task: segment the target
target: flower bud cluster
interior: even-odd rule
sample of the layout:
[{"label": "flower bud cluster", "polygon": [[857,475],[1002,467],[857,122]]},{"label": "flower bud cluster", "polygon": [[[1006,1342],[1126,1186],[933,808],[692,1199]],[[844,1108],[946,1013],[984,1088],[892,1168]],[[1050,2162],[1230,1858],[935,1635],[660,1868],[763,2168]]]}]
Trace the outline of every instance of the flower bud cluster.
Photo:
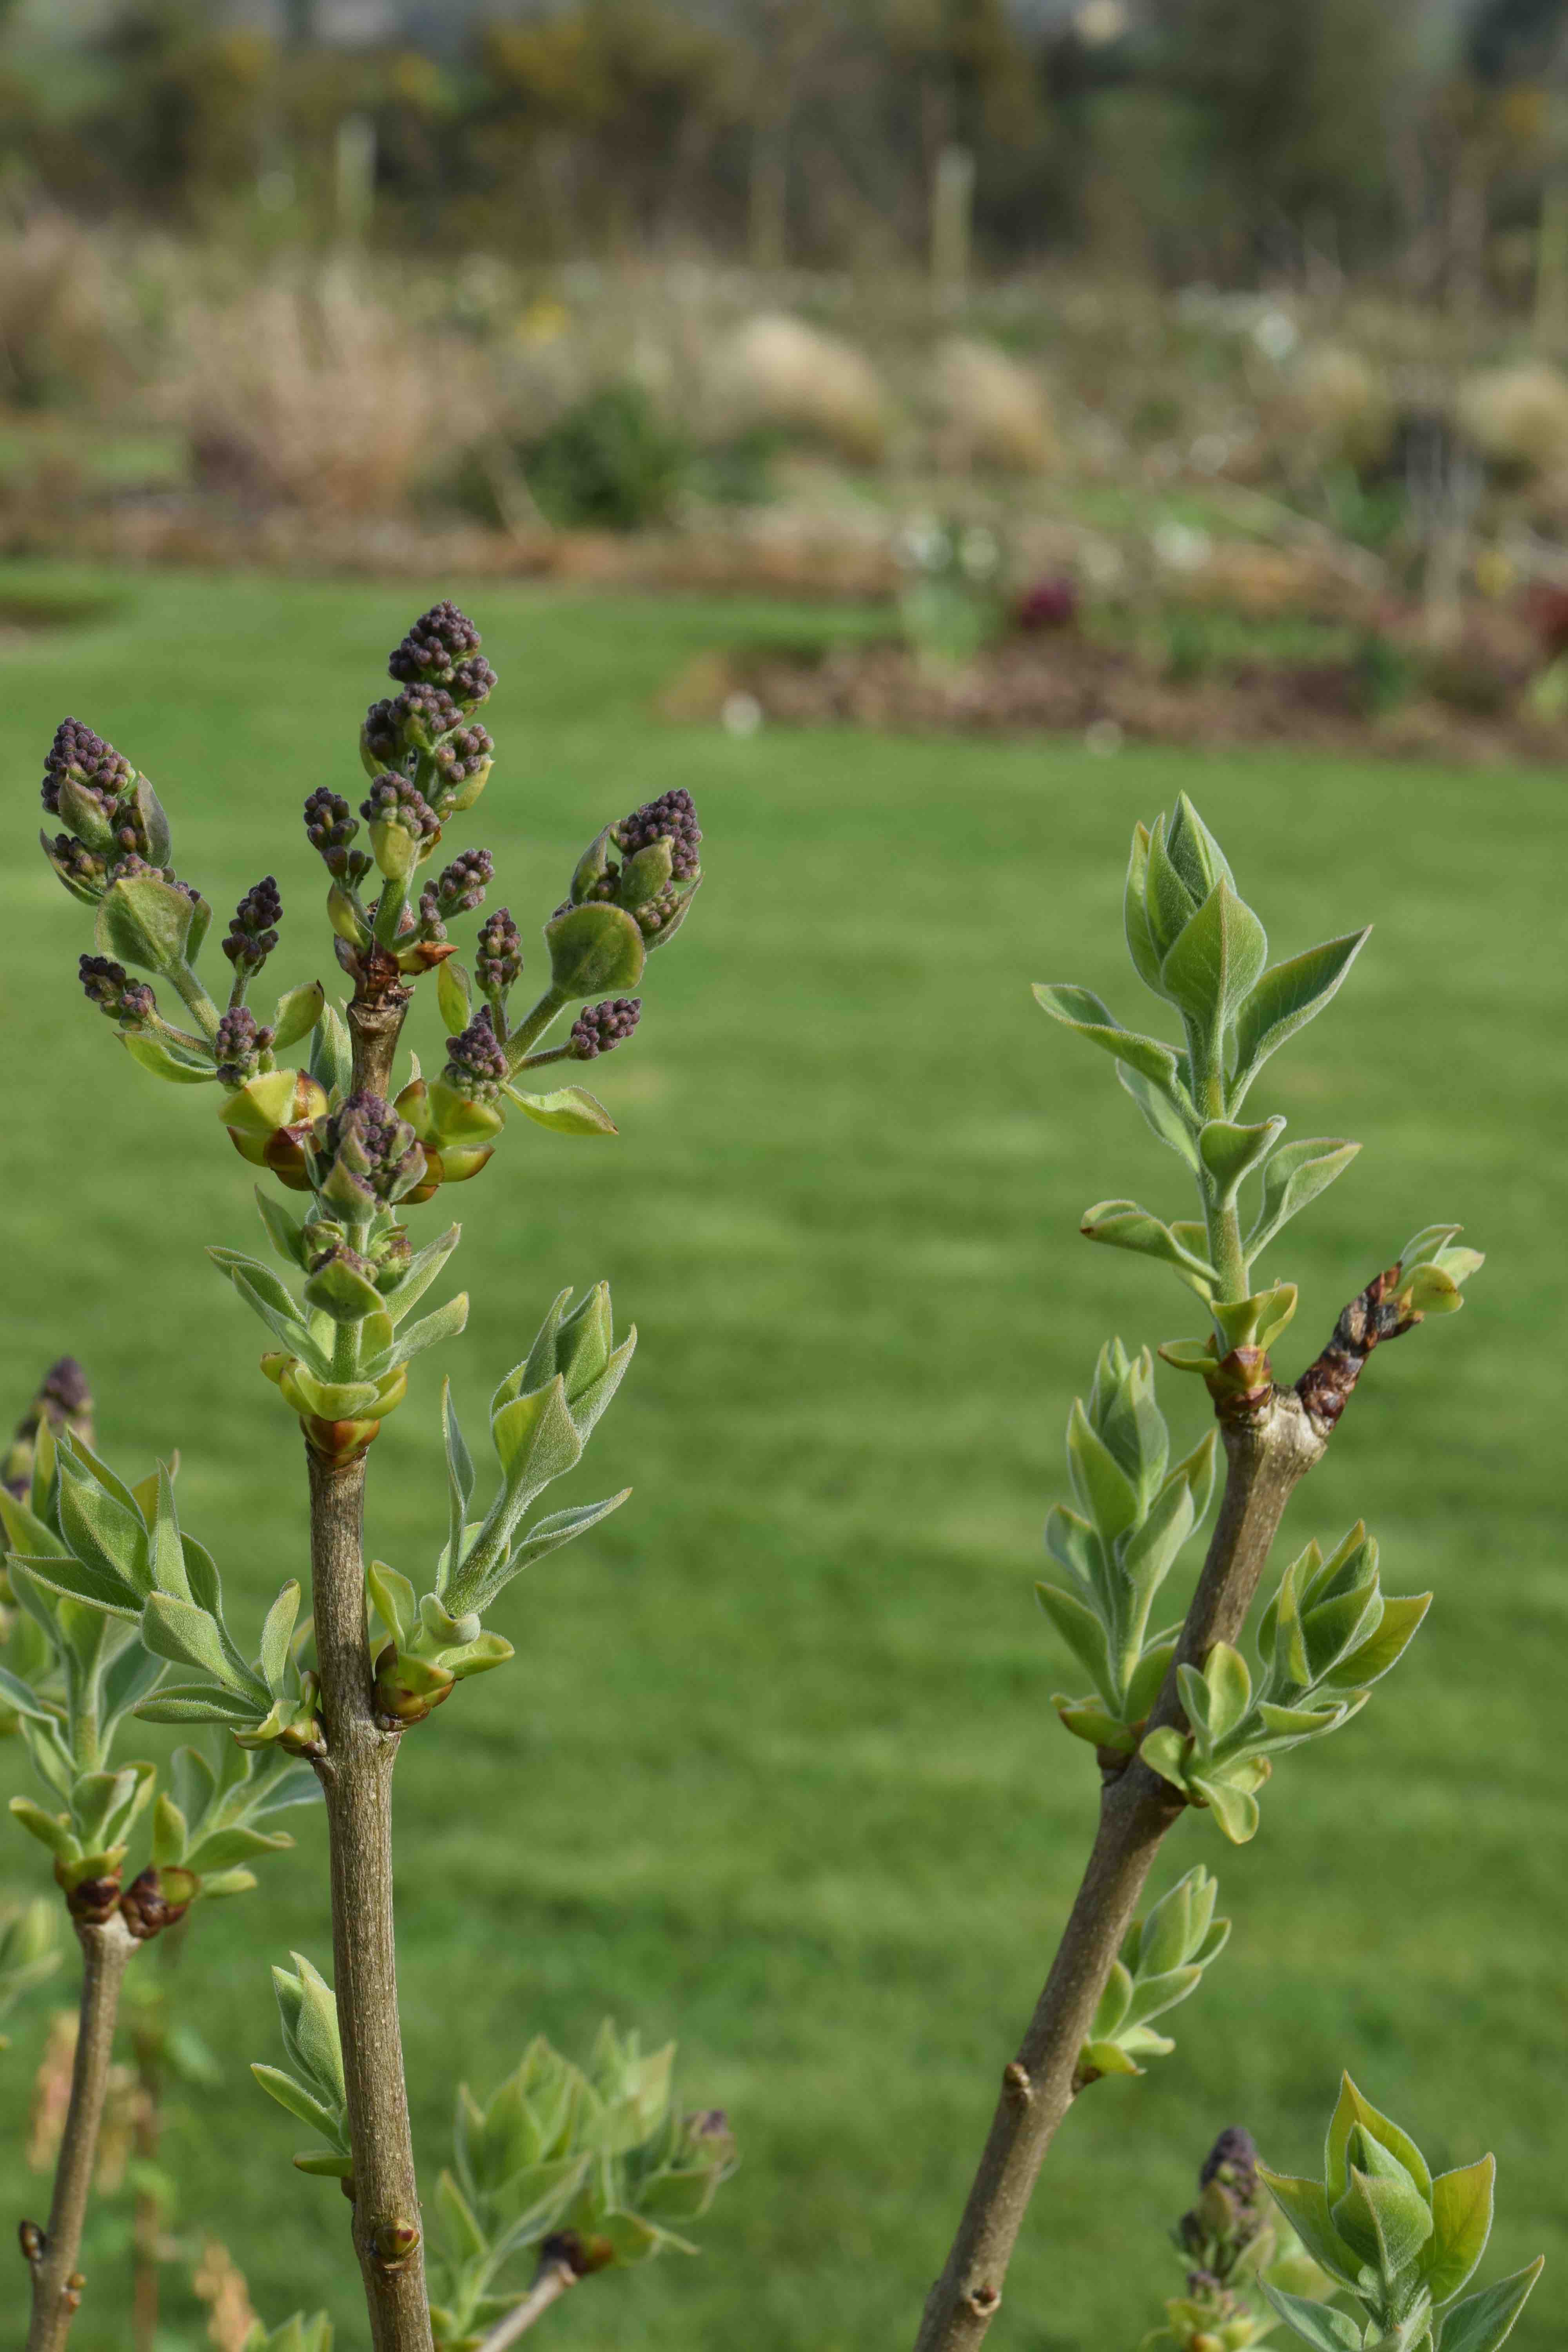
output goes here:
[{"label": "flower bud cluster", "polygon": [[232,1087],[240,1087],[258,1072],[263,1055],[269,1054],[275,1039],[272,1027],[259,1024],[247,1007],[240,1005],[228,1009],[219,1020],[214,1045],[218,1079]]},{"label": "flower bud cluster", "polygon": [[691,879],[700,872],[700,845],[702,838],[692,797],[685,788],[677,787],[633,811],[612,829],[615,842],[627,857],[662,839],[669,842],[671,853],[671,876],[677,882]]},{"label": "flower bud cluster", "polygon": [[310,793],[304,804],[304,820],[308,841],[321,855],[329,872],[336,880],[354,886],[371,872],[374,861],[363,851],[353,851],[351,846],[360,829],[347,800],[324,786]]},{"label": "flower bud cluster", "polygon": [[361,807],[361,814],[372,827],[397,827],[418,842],[435,842],[441,831],[439,819],[417,788],[408,780],[389,772],[377,776]]},{"label": "flower bud cluster", "polygon": [[640,1018],[641,1000],[637,998],[616,998],[584,1009],[573,1024],[568,1040],[568,1053],[571,1058],[586,1062],[608,1052],[632,1035]]},{"label": "flower bud cluster", "polygon": [[369,1218],[380,1202],[397,1201],[419,1184],[425,1174],[425,1155],[412,1129],[382,1097],[363,1091],[350,1095],[338,1108],[314,1120],[306,1147],[307,1164],[312,1188],[323,1201],[358,1221]]},{"label": "flower bud cluster", "polygon": [[448,1059],[442,1076],[452,1090],[472,1101],[493,1103],[509,1074],[508,1056],[498,1037],[487,1005],[463,1031],[448,1040]]},{"label": "flower bud cluster", "polygon": [[282,902],[275,877],[268,875],[244,895],[231,919],[222,946],[223,953],[235,967],[237,978],[248,979],[258,973],[279,943],[277,926],[282,919]]},{"label": "flower bud cluster", "polygon": [[479,991],[488,998],[503,1001],[522,972],[524,961],[521,934],[509,908],[501,908],[489,916],[479,932],[474,972]]},{"label": "flower bud cluster", "polygon": [[148,983],[131,980],[123,964],[99,955],[82,954],[79,963],[79,978],[88,998],[118,1022],[122,1029],[140,1029],[156,1011],[153,990]]},{"label": "flower bud cluster", "polygon": [[486,887],[493,879],[494,866],[490,853],[481,848],[462,853],[420,894],[419,908],[421,920],[426,928],[438,931],[441,923],[477,909],[483,902]]},{"label": "flower bud cluster", "polygon": [[488,661],[478,656],[482,638],[474,625],[450,600],[442,600],[416,621],[388,659],[389,675],[402,685],[431,685],[447,688],[461,702],[473,707],[485,699],[495,683],[495,672]]},{"label": "flower bud cluster", "polygon": [[49,814],[59,814],[61,788],[68,780],[98,804],[105,816],[110,817],[119,800],[132,790],[136,778],[128,761],[88,726],[69,717],[59,724],[46,761],[41,801]]}]

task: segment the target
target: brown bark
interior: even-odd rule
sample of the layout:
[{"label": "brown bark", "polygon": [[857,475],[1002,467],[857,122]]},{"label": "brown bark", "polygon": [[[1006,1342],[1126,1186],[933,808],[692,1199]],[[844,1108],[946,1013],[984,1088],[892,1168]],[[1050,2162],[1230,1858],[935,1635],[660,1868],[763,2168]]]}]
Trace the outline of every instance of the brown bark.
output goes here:
[{"label": "brown bark", "polygon": [[[1002,2300],[1006,2270],[1045,2156],[1077,2093],[1079,2053],[1160,1843],[1184,1807],[1175,1790],[1137,1759],[1104,1786],[1095,1844],[1042,1994],[1016,2058],[1007,2065],[988,2138],[948,2261],[926,2304],[915,2352],[968,2352],[982,2342]],[[1220,1423],[1228,1468],[1219,1514],[1177,1654],[1151,1720],[1153,1725],[1182,1722],[1175,1664],[1202,1662],[1216,1640],[1234,1641],[1245,1620],[1291,1491],[1324,1451],[1325,1442],[1294,1392],[1273,1390],[1250,1412],[1232,1412]]]},{"label": "brown bark", "polygon": [[328,1752],[315,1763],[325,1798],[330,1847],[335,1993],[342,2050],[353,2173],[353,2239],[369,2308],[374,2352],[432,2352],[417,2195],[405,2091],[396,1989],[392,1865],[392,1776],[400,1735],[384,1730],[376,1720],[365,1612],[362,1530],[364,1461],[329,1465],[307,1448],[310,1489],[314,1627]]},{"label": "brown bark", "polygon": [[82,2281],[78,2265],[109,2078],[123,1973],[138,1945],[116,1908],[103,1920],[76,1922],[84,1966],[70,2095],[56,2171],[47,2231],[25,2222],[21,2231],[22,2246],[31,2272],[32,2309],[25,2352],[63,2352],[80,2298]]}]

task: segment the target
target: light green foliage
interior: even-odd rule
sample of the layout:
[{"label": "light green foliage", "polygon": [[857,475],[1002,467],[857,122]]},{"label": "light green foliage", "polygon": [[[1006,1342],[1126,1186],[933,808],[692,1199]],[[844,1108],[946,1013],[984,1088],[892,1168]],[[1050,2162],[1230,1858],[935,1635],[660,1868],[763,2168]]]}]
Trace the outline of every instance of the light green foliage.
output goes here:
[{"label": "light green foliage", "polygon": [[[1229,1384],[1245,1386],[1296,1311],[1296,1287],[1280,1279],[1255,1287],[1254,1269],[1287,1224],[1349,1166],[1360,1145],[1336,1138],[1283,1143],[1284,1118],[1245,1123],[1238,1115],[1264,1064],[1333,998],[1369,933],[1356,931],[1269,967],[1264,926],[1238,893],[1225,854],[1184,793],[1170,817],[1135,829],[1124,894],[1124,925],[1129,952],[1141,980],[1180,1017],[1184,1046],[1125,1028],[1093,992],[1072,984],[1037,984],[1034,994],[1051,1016],[1115,1058],[1120,1077],[1155,1134],[1185,1163],[1197,1189],[1201,1219],[1167,1221],[1130,1200],[1108,1200],[1085,1212],[1085,1236],[1163,1263],[1209,1307],[1211,1329],[1198,1339],[1172,1341],[1161,1351],[1173,1365],[1223,1382],[1225,1360],[1240,1351]],[[1464,1277],[1482,1262],[1475,1252],[1442,1252],[1457,1228],[1435,1228],[1410,1246],[1431,1250],[1408,1294],[1414,1313],[1458,1307]],[[1256,1180],[1258,1203],[1244,1225],[1240,1195]]]},{"label": "light green foliage", "polygon": [[258,2320],[245,2341],[242,2352],[332,2352],[334,2334],[328,2314],[320,2311],[310,2319],[298,2312],[270,2333]]},{"label": "light green foliage", "polygon": [[735,2163],[733,2141],[722,2114],[683,2112],[673,2095],[674,2045],[645,2056],[635,2034],[621,2036],[605,2021],[584,2069],[574,2065],[540,2037],[516,2069],[482,2106],[464,2084],[458,2093],[453,2168],[442,2173],[435,2200],[432,2249],[432,2318],[440,2352],[475,2352],[486,2329],[515,2305],[529,2285],[527,2276],[507,2275],[521,2254],[552,2237],[569,2241],[569,2259],[579,2273],[642,2262],[668,2249],[696,2252],[684,2232],[705,2213]]},{"label": "light green foliage", "polygon": [[1223,1641],[1213,1645],[1201,1675],[1190,1664],[1178,1667],[1178,1685],[1189,1731],[1165,1725],[1147,1734],[1139,1749],[1144,1760],[1197,1805],[1208,1807],[1227,1840],[1246,1843],[1259,1825],[1257,1791],[1271,1773],[1273,1756],[1336,1730],[1364,1706],[1373,1685],[1397,1662],[1425,1616],[1431,1594],[1399,1599],[1382,1593],[1376,1544],[1358,1522],[1326,1561],[1313,1542],[1288,1568],[1258,1625],[1256,1646],[1262,1672],[1256,1685],[1242,1654]]},{"label": "light green foliage", "polygon": [[290,1848],[293,1839],[269,1824],[284,1810],[321,1801],[320,1786],[309,1764],[287,1760],[279,1745],[268,1745],[258,1754],[236,1739],[220,1744],[216,1768],[196,1748],[177,1748],[170,1763],[171,1790],[157,1796],[153,1817],[153,1855],[166,1892],[173,1895],[187,1879],[196,1880],[193,1891],[209,1895],[247,1891],[257,1884],[248,1864],[263,1855]]},{"label": "light green foliage", "polygon": [[1068,1586],[1037,1586],[1040,1604],[1095,1685],[1087,1697],[1054,1699],[1063,1725],[1077,1736],[1120,1755],[1131,1755],[1173,1655],[1179,1624],[1149,1633],[1152,1603],[1184,1546],[1206,1513],[1215,1478],[1215,1442],[1212,1431],[1187,1457],[1171,1466],[1168,1429],[1155,1400],[1152,1360],[1147,1350],[1131,1359],[1119,1339],[1101,1349],[1088,1400],[1075,1401],[1067,1438],[1068,1473],[1078,1510],[1057,1506],[1047,1517],[1045,1538],[1050,1554],[1069,1579]]},{"label": "light green foliage", "polygon": [[[48,1449],[40,1510],[6,1499],[0,1507],[15,1549],[7,1561],[13,1587],[38,1626],[58,1647],[66,1700],[104,1714],[100,1728],[70,1730],[68,1738],[96,1751],[125,1712],[162,1723],[216,1722],[253,1746],[277,1739],[298,1753],[318,1743],[314,1675],[300,1664],[306,1634],[293,1638],[300,1587],[286,1584],[263,1626],[259,1658],[247,1664],[226,1628],[216,1564],[205,1547],[180,1528],[173,1477],[165,1465],[134,1489],[121,1480],[79,1441],[67,1434]],[[134,1622],[142,1638],[107,1650],[113,1620]],[[166,1681],[168,1663],[200,1679]]]},{"label": "light green foliage", "polygon": [[407,1389],[406,1365],[426,1349],[458,1335],[467,1324],[468,1300],[464,1293],[400,1330],[458,1245],[461,1229],[455,1224],[413,1253],[390,1205],[384,1206],[363,1225],[352,1226],[330,1213],[300,1221],[258,1187],[258,1203],[269,1239],[283,1260],[310,1273],[299,1298],[268,1265],[236,1250],[214,1247],[207,1254],[286,1351],[264,1356],[262,1368],[297,1412],[307,1418],[374,1425],[397,1407]]},{"label": "light green foliage", "polygon": [[1228,1941],[1231,1921],[1214,1917],[1218,1885],[1205,1868],[1189,1870],[1143,1917],[1130,1927],[1112,1969],[1078,2063],[1080,2076],[1142,2074],[1141,2058],[1170,2054],[1174,2041],[1152,2030],[1152,2021],[1188,1998],[1196,1989],[1205,1971]]},{"label": "light green foliage", "polygon": [[[37,1898],[16,1906],[0,1906],[0,2018],[5,2016],[58,1969],[61,1956],[56,1941],[56,1908],[45,1899]],[[0,2051],[9,2046],[8,2038],[0,2034]]]},{"label": "light green foliage", "polygon": [[500,1471],[500,1490],[482,1521],[468,1519],[477,1474],[447,1386],[442,1395],[448,1487],[448,1532],[436,1568],[434,1589],[417,1600],[410,1580],[377,1561],[366,1577],[370,1596],[387,1638],[377,1660],[376,1702],[389,1721],[417,1721],[448,1696],[456,1681],[503,1664],[513,1653],[503,1636],[481,1630],[480,1618],[515,1575],[599,1523],[624,1502],[630,1490],[548,1517],[523,1529],[525,1515],[545,1486],[575,1466],[594,1428],[616,1391],[637,1344],[635,1328],[616,1345],[608,1286],[601,1283],[567,1312],[570,1290],[557,1296],[525,1360],[499,1384],[490,1403],[490,1433]]},{"label": "light green foliage", "polygon": [[335,2000],[331,1987],[305,1957],[293,1952],[294,1971],[275,1966],[272,1974],[287,2063],[284,2069],[256,2062],[250,2069],[258,2083],[295,2118],[307,2124],[327,2143],[325,2150],[311,2149],[295,2156],[292,2162],[303,2172],[344,2179],[352,2177],[342,2056]]},{"label": "light green foliage", "polygon": [[[27,1501],[0,1492],[10,1590],[21,1611],[8,1645],[12,1666],[0,1669],[0,1692],[52,1804],[13,1797],[12,1816],[55,1855],[56,1876],[68,1894],[89,1881],[119,1881],[134,1826],[155,1797],[156,1771],[147,1761],[110,1769],[110,1748],[128,1718],[223,1724],[256,1743],[281,1736],[268,1723],[310,1719],[296,1647],[276,1634],[277,1609],[263,1637],[263,1660],[279,1689],[240,1658],[224,1623],[212,1557],[179,1527],[172,1471],[164,1465],[133,1487],[121,1479],[78,1437],[40,1428]],[[289,1835],[255,1826],[263,1816],[320,1796],[307,1768],[252,1772],[250,1759],[226,1740],[216,1772],[191,1748],[174,1760],[174,1790],[153,1808],[152,1864],[166,1902],[177,1909],[195,1899],[247,1891],[257,1883],[244,1861],[293,1844]],[[195,1685],[164,1680],[171,1659],[204,1675]],[[289,1586],[280,1602],[291,1627],[299,1587]]]},{"label": "light green foliage", "polygon": [[1542,2266],[1543,2257],[1487,2289],[1463,2294],[1484,2253],[1492,2221],[1494,2161],[1489,2156],[1434,2179],[1418,2147],[1401,2128],[1369,2105],[1347,2074],[1327,2134],[1323,2181],[1283,2176],[1260,2167],[1262,2177],[1310,2253],[1356,2307],[1355,2315],[1306,2302],[1277,2287],[1264,2287],[1269,2301],[1297,2336],[1319,2352],[1499,2352],[1521,2314]]}]

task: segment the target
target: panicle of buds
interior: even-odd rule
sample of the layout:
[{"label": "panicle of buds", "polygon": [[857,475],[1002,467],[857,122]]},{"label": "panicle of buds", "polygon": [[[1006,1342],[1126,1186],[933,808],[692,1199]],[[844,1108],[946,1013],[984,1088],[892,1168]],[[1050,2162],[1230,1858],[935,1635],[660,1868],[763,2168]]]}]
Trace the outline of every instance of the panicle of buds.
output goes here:
[{"label": "panicle of buds", "polygon": [[484,1007],[464,1031],[448,1039],[448,1058],[443,1076],[451,1089],[471,1100],[488,1103],[493,1102],[509,1073],[508,1056],[494,1030],[489,1007]]},{"label": "panicle of buds", "polygon": [[414,1189],[425,1175],[425,1156],[413,1129],[383,1097],[360,1091],[314,1122],[306,1151],[312,1187],[325,1202],[363,1222],[381,1202],[394,1202]]},{"label": "panicle of buds", "polygon": [[476,981],[481,993],[493,1000],[502,1001],[521,974],[524,961],[521,934],[509,908],[503,908],[488,916],[479,933],[475,963]]},{"label": "panicle of buds", "polygon": [[304,804],[304,822],[308,840],[321,856],[330,873],[339,881],[358,882],[370,871],[373,861],[363,852],[353,852],[351,846],[360,829],[346,799],[325,787],[319,787],[310,794]]},{"label": "panicle of buds", "polygon": [[257,1074],[262,1055],[269,1052],[275,1040],[272,1027],[258,1024],[249,1009],[240,1004],[226,1011],[218,1022],[214,1048],[217,1063],[217,1076],[227,1085],[237,1087]]},{"label": "panicle of buds", "polygon": [[641,1000],[636,997],[603,1001],[582,1011],[573,1024],[568,1040],[568,1054],[574,1059],[588,1061],[610,1051],[632,1035],[640,1018]]},{"label": "panicle of buds", "polygon": [[421,793],[409,780],[385,772],[374,780],[365,799],[361,804],[361,815],[371,824],[395,824],[419,839],[431,840],[439,835],[440,823]]},{"label": "panicle of buds", "polygon": [[493,877],[494,866],[490,853],[481,848],[462,853],[420,894],[420,919],[427,925],[436,925],[478,908],[483,901],[486,887]]},{"label": "panicle of buds", "polygon": [[42,792],[43,807],[52,815],[59,813],[61,785],[68,779],[98,803],[106,816],[134,782],[134,772],[129,762],[107,741],[82,722],[68,717],[58,726],[46,761]]},{"label": "panicle of buds", "polygon": [[488,662],[476,658],[482,640],[472,622],[449,600],[442,600],[418,618],[389,657],[388,671],[395,680],[406,685],[426,684],[451,688],[458,698],[470,703],[484,699],[494,682],[494,673]]},{"label": "panicle of buds", "polygon": [[107,860],[65,832],[56,835],[51,842],[47,834],[40,835],[46,855],[58,876],[76,895],[95,898],[101,896],[108,884]]},{"label": "panicle of buds", "polygon": [[83,953],[79,960],[79,977],[87,997],[126,1029],[141,1029],[156,1010],[153,988],[145,982],[131,980],[123,965],[109,958]]},{"label": "panicle of buds", "polygon": [[1247,2262],[1270,2227],[1270,2203],[1258,2174],[1257,2148],[1248,2132],[1234,2126],[1219,2134],[1199,2173],[1199,2199],[1176,2226],[1174,2242],[1194,2265],[1188,2287],[1197,2293],[1199,2281],[1223,2286],[1238,2272],[1255,2266]]},{"label": "panicle of buds", "polygon": [[494,757],[494,742],[487,729],[478,722],[460,728],[433,748],[432,761],[446,787],[455,790],[488,770]]},{"label": "panicle of buds", "polygon": [[268,876],[247,891],[237,908],[222,944],[223,953],[236,968],[237,974],[247,978],[259,971],[270,952],[279,945],[277,927],[282,917],[282,902],[275,877]]},{"label": "panicle of buds", "polygon": [[692,797],[685,788],[676,787],[630,813],[612,829],[612,838],[627,857],[662,839],[669,841],[671,852],[670,876],[676,882],[689,880],[700,871],[700,846],[702,838]]}]

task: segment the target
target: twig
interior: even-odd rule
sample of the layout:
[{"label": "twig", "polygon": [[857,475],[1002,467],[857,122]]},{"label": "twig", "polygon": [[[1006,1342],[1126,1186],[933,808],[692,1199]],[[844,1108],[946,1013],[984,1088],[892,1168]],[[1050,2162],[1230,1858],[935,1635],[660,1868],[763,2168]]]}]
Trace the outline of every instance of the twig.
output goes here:
[{"label": "twig", "polygon": [[534,2285],[526,2297],[481,2341],[479,2352],[505,2352],[545,2314],[562,2296],[578,2283],[580,2274],[568,2259],[557,2256],[542,2263]]},{"label": "twig", "polygon": [[[1094,1847],[1042,1993],[1016,2056],[1007,2067],[987,2140],[945,2268],[927,2300],[915,2352],[973,2352],[1000,2306],[1007,2267],[1044,2158],[1079,2089],[1078,2058],[1155,1854],[1185,1804],[1178,1793],[1140,1759],[1107,1772]],[[1221,1414],[1227,1470],[1219,1515],[1176,1654],[1149,1723],[1184,1725],[1176,1677],[1178,1664],[1202,1664],[1216,1641],[1235,1642],[1244,1624],[1290,1495],[1321,1457],[1367,1356],[1381,1339],[1400,1336],[1411,1320],[1383,1302],[1389,1276],[1381,1276],[1343,1311],[1329,1345],[1292,1391],[1267,1385]]]},{"label": "twig", "polygon": [[[396,1990],[392,1845],[392,1778],[400,1736],[380,1727],[374,1703],[362,1550],[365,1458],[329,1462],[308,1446],[314,1625],[328,1752],[316,1761],[328,1821],[336,2002],[342,2052],[353,2171],[353,2237],[370,2315],[373,2352],[433,2352]],[[408,996],[392,971],[377,968],[362,982],[348,1013],[354,1054],[353,1087],[385,1095]]]},{"label": "twig", "polygon": [[106,2095],[123,1973],[138,1946],[117,1908],[101,1921],[78,1921],[77,1931],[83,1953],[84,1968],[70,2095],[56,2170],[47,2231],[25,2221],[20,2231],[23,2252],[31,2271],[32,2309],[25,2352],[63,2352],[80,2298],[82,2280],[78,2263]]}]

